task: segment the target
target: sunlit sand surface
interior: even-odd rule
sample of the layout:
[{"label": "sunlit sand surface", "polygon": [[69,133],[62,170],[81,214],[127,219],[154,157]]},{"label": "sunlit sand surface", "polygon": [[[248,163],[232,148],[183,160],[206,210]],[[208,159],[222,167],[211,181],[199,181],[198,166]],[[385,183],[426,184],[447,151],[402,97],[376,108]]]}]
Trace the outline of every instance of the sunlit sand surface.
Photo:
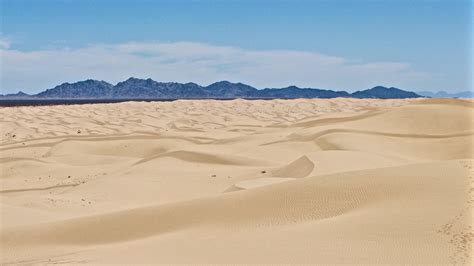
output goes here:
[{"label": "sunlit sand surface", "polygon": [[337,263],[361,264],[397,263],[470,264],[473,238],[471,207],[473,203],[472,174],[473,102],[465,100],[418,99],[406,100],[321,99],[302,100],[245,100],[219,101],[209,100],[162,102],[132,102],[109,104],[0,108],[1,262],[5,264],[156,263]]}]

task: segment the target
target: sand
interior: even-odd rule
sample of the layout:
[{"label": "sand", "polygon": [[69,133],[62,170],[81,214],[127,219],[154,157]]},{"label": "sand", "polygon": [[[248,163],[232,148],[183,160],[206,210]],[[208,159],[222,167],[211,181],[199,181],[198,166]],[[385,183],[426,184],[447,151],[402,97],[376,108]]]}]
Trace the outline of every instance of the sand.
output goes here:
[{"label": "sand", "polygon": [[0,108],[0,158],[1,264],[58,264],[211,263],[412,264],[470,264],[473,238],[472,220],[473,101],[430,99],[395,100],[333,99],[299,99],[291,100],[245,101],[183,100],[171,102],[133,102],[105,104]]}]

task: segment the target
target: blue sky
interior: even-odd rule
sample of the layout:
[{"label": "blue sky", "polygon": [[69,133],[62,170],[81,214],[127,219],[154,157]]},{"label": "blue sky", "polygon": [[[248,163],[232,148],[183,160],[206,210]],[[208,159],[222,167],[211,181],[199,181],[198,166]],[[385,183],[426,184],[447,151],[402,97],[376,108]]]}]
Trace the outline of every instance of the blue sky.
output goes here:
[{"label": "blue sky", "polygon": [[472,89],[472,61],[471,45],[472,25],[472,6],[469,1],[452,0],[438,1],[382,1],[342,1],[248,1],[209,1],[55,0],[1,0],[0,50],[1,89],[2,93],[19,91],[36,92],[64,82],[93,78],[102,79],[113,83],[134,76],[164,81],[193,81],[204,85],[222,79],[244,82],[261,88],[294,85],[308,87],[355,90],[377,85],[393,86],[416,90],[436,90],[456,91]]}]

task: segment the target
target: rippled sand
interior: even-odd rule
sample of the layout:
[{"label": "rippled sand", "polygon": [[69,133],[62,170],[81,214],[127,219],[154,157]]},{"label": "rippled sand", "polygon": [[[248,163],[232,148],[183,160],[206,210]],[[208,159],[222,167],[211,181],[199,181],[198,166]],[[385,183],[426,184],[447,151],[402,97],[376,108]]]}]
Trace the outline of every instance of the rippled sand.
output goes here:
[{"label": "rippled sand", "polygon": [[310,100],[262,100],[146,102],[83,105],[0,108],[1,263],[73,263],[336,263],[409,263],[470,264],[472,250],[472,169],[473,101],[428,99],[398,100],[314,99]]}]

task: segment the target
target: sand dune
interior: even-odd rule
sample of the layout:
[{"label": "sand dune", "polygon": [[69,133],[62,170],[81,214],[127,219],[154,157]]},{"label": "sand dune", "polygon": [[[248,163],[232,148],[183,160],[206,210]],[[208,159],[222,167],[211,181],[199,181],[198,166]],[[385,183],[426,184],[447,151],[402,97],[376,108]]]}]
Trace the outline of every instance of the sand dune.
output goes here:
[{"label": "sand dune", "polygon": [[303,156],[289,164],[281,168],[272,171],[273,176],[290,177],[297,178],[309,176],[308,175],[313,171],[314,167],[314,163],[305,156]]},{"label": "sand dune", "polygon": [[164,263],[293,263],[331,264],[338,263],[361,264],[470,264],[473,238],[472,223],[473,105],[471,101],[430,99],[399,100],[334,99],[295,100],[135,102],[107,104],[0,108],[0,138],[1,264]]}]

